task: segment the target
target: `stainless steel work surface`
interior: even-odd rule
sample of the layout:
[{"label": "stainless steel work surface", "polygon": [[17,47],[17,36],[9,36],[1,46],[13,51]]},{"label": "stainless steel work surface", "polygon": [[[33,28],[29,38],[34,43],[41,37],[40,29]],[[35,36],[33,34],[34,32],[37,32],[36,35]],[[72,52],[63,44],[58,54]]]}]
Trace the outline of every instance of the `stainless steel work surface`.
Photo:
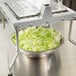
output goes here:
[{"label": "stainless steel work surface", "polygon": [[[59,47],[59,50],[55,52],[55,57],[53,57],[54,61],[56,58],[57,62],[55,61],[51,64],[57,64],[53,66],[52,65],[52,70],[50,71],[50,75],[48,76],[76,76],[76,46],[75,46],[68,41],[68,34],[69,22],[67,21],[68,22],[57,24],[56,22],[56,25],[54,27],[60,31],[61,31],[64,37],[64,41],[65,40],[63,45],[62,45],[60,49]],[[12,45],[10,39],[11,41],[11,35],[13,32],[12,28],[11,27],[7,22],[6,24],[6,28],[3,30],[1,31],[0,29],[0,76],[7,76],[8,68],[8,62],[7,55],[9,55],[9,61],[10,63],[13,57],[16,52],[15,47]],[[75,37],[76,33],[74,32],[73,31],[74,36],[72,37]],[[75,23],[76,25],[76,22]]]}]

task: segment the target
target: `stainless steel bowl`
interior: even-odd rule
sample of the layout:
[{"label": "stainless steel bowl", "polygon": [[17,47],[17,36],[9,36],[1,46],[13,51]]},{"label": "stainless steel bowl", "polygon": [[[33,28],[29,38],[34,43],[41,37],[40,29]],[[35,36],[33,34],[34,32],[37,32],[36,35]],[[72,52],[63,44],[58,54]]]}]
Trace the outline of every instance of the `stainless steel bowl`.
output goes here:
[{"label": "stainless steel bowl", "polygon": [[54,52],[58,50],[59,47],[61,47],[61,45],[62,45],[64,41],[63,36],[62,37],[60,46],[58,46],[57,48],[50,50],[42,52],[37,52],[25,51],[21,49],[19,51],[19,56],[14,66],[13,71],[14,76],[49,76],[49,69],[50,71],[49,67],[50,69],[52,65],[51,64],[51,56]]}]

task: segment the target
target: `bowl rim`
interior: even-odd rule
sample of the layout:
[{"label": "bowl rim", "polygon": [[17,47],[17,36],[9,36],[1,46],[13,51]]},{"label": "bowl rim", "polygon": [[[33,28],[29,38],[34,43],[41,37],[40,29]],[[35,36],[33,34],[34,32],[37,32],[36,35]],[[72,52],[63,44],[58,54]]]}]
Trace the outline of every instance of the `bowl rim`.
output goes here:
[{"label": "bowl rim", "polygon": [[[30,51],[24,50],[20,48],[19,49],[17,52],[19,52],[21,54],[26,55],[30,57],[38,57],[36,56],[41,57],[43,57],[41,56],[47,55],[52,53],[56,50],[60,48],[63,44],[64,42],[64,38],[61,32],[57,30],[61,35],[60,45],[58,47],[51,49],[50,49],[46,51],[47,50],[38,52],[32,51]],[[13,45],[14,47],[15,45],[15,49],[17,47],[12,41],[12,36],[11,38],[11,42]],[[57,29],[52,28],[55,30]],[[14,34],[14,33],[13,32],[13,34]]]}]

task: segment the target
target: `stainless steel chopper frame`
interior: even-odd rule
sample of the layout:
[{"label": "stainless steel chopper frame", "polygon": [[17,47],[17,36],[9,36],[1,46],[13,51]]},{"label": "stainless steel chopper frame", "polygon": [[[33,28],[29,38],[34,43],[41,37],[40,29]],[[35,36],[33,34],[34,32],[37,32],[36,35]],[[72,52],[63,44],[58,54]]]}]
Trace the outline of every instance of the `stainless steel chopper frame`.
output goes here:
[{"label": "stainless steel chopper frame", "polygon": [[3,26],[5,26],[4,20],[4,16],[6,19],[16,32],[16,42],[17,40],[16,44],[17,50],[16,48],[17,52],[10,65],[9,70],[9,76],[11,76],[12,71],[11,71],[14,64],[19,54],[19,50],[21,50],[19,48],[18,35],[19,30],[26,28],[33,25],[33,26],[37,26],[35,25],[39,26],[44,24],[57,22],[64,21],[68,20],[72,22],[70,24],[69,37],[68,36],[69,41],[70,41],[75,44],[76,44],[76,43],[72,42],[74,41],[70,39],[71,34],[70,36],[71,33],[72,23],[75,18],[76,20],[76,12],[63,5],[62,3],[61,8],[62,9],[52,10],[51,9],[51,5],[49,4],[45,4],[43,5],[39,15],[38,15],[34,17],[25,18],[21,19],[17,19],[14,15],[13,13],[12,15],[12,13],[5,4],[4,1],[0,1],[0,11],[2,12],[3,16],[3,21],[2,19],[3,23]]}]

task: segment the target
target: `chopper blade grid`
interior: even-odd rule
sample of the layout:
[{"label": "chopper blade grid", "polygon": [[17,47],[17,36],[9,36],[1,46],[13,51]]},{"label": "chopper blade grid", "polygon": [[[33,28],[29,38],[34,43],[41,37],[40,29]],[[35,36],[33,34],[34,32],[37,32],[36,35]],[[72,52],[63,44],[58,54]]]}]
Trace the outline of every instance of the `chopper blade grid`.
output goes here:
[{"label": "chopper blade grid", "polygon": [[[46,4],[42,4],[41,9],[37,9],[37,7],[36,7],[30,3],[29,2],[25,2],[27,3],[26,6],[27,6],[28,5],[32,7],[30,8],[31,7],[26,7],[27,9],[27,11],[24,7],[25,5],[24,6],[19,3],[24,9],[23,11],[27,12],[26,11],[28,12],[27,13],[19,12],[18,7],[19,6],[15,6],[17,7],[16,9],[10,5],[11,1],[12,0],[6,0],[4,1],[0,1],[1,5],[0,3],[0,9],[2,13],[9,23],[10,24],[11,24],[13,28],[16,32],[16,37],[17,43],[16,41],[17,45],[16,46],[17,50],[16,48],[17,53],[13,60],[12,60],[11,64],[9,68],[9,76],[13,75],[11,73],[11,71],[13,66],[19,54],[19,49],[20,51],[19,47],[18,34],[19,30],[29,27],[31,25],[35,26],[38,25],[39,25],[39,26],[43,24],[49,23],[53,22],[52,23],[56,22],[65,21],[67,20],[74,21],[72,20],[76,18],[76,12],[63,5],[62,2],[64,0],[58,0],[58,2],[53,1],[53,4],[51,1],[51,0],[50,1],[50,3],[43,2]],[[30,9],[33,11],[28,11],[28,9]],[[4,25],[4,20],[3,23]],[[71,25],[72,27],[72,22]],[[50,4],[52,3],[52,5]]]}]

